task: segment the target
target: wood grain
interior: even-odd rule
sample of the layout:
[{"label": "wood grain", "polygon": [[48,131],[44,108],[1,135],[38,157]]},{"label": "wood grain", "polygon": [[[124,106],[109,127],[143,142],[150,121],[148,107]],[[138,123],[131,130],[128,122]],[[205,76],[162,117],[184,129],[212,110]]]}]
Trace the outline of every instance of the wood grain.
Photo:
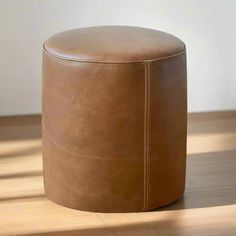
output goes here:
[{"label": "wood grain", "polygon": [[39,116],[6,117],[0,119],[0,235],[34,235],[52,236],[97,235],[112,235],[147,236],[160,235],[177,236],[210,235],[221,236],[236,235],[236,112],[220,112],[222,113],[194,114],[189,115],[188,134],[188,148],[186,189],[184,197],[175,203],[152,212],[116,214],[92,213],[73,210],[54,204],[45,197],[43,187],[41,151],[41,128]]}]

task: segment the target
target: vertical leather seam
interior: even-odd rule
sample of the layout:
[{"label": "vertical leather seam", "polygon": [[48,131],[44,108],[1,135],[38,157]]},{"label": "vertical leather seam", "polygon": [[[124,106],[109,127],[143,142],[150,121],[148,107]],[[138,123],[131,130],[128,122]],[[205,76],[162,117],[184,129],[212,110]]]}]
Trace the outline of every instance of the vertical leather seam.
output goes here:
[{"label": "vertical leather seam", "polygon": [[150,180],[149,182],[150,176],[149,178],[150,166],[150,158],[151,144],[150,146],[151,140],[151,106],[151,82],[150,71],[150,67],[151,61],[148,61],[147,63],[148,67],[148,71],[147,75],[148,81],[148,136],[147,153],[147,198],[146,209],[150,208],[149,207],[149,196],[150,190],[149,185],[150,187]]},{"label": "vertical leather seam", "polygon": [[145,211],[146,205],[146,147],[147,139],[146,130],[147,110],[146,112],[147,104],[147,63],[145,63],[145,68],[144,85],[145,85],[144,88],[145,92],[144,90],[144,164],[143,162],[144,166],[143,169],[144,173],[143,174],[144,182],[143,186],[144,190],[143,197],[143,211]]},{"label": "vertical leather seam", "polygon": [[143,210],[144,212],[147,208],[148,209],[149,189],[149,155],[150,149],[149,151],[150,141],[150,74],[149,76],[150,72],[150,63],[148,60],[145,64],[145,98],[144,117],[144,195]]}]

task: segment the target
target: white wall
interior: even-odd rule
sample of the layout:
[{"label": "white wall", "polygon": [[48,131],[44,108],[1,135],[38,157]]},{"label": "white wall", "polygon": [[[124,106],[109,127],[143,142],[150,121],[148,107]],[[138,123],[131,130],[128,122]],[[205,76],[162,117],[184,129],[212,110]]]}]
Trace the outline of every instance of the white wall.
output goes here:
[{"label": "white wall", "polygon": [[41,109],[41,54],[43,41],[51,35],[59,31],[85,26],[113,24],[142,26],[167,31],[179,37],[186,43],[188,52],[188,83],[189,111],[202,111],[236,109],[236,0],[230,0],[49,0],[0,0],[0,115],[39,113]]}]

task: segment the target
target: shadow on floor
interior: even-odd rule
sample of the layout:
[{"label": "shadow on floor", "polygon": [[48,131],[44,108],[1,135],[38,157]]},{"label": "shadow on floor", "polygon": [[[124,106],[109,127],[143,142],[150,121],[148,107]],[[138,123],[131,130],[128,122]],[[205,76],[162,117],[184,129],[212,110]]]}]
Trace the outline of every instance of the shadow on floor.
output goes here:
[{"label": "shadow on floor", "polygon": [[[144,221],[142,222],[138,221],[123,223],[117,225],[113,224],[109,226],[105,223],[98,226],[94,225],[82,225],[78,220],[78,228],[69,230],[59,229],[55,226],[55,229],[51,228],[49,232],[43,232],[24,234],[16,234],[23,236],[69,236],[92,235],[96,236],[117,235],[125,234],[126,235],[158,235],[181,236],[185,234],[185,232],[181,230],[181,210],[186,209],[201,208],[221,206],[236,204],[236,150],[230,150],[221,152],[205,153],[189,155],[187,163],[186,190],[183,198],[169,205],[150,212],[151,216],[150,221],[148,218],[148,223]],[[19,200],[28,201],[28,199],[41,198],[45,199],[45,194],[30,196],[7,197],[0,199],[0,202],[18,201]],[[39,171],[34,173],[28,173],[28,176],[42,175]],[[116,214],[111,214],[111,220],[114,215],[114,221],[117,217]],[[165,213],[160,217],[159,212],[160,214]],[[200,227],[199,232],[203,229]],[[23,176],[15,176],[16,178]],[[129,213],[123,214],[127,216]],[[205,227],[203,224],[201,227]]]},{"label": "shadow on floor", "polygon": [[0,174],[0,180],[3,179],[9,179],[22,178],[31,177],[42,176],[43,172],[40,170],[36,171],[32,171],[17,173],[4,174]]},{"label": "shadow on floor", "polygon": [[16,201],[21,200],[26,201],[24,200],[31,199],[29,200],[36,199],[45,199],[46,197],[46,195],[44,194],[39,194],[35,195],[26,195],[18,196],[8,197],[0,198],[0,204],[6,202]]},{"label": "shadow on floor", "polygon": [[[44,232],[24,234],[19,234],[19,236],[79,236],[83,236],[87,235],[94,236],[130,235],[145,236],[169,235],[170,236],[183,236],[183,231],[181,228],[181,223],[179,220],[180,214],[176,214],[175,212],[170,212],[169,216],[162,216],[161,218],[156,216],[152,216],[152,218],[144,219],[140,216],[136,222],[127,218],[127,222],[123,222],[121,223],[117,220],[110,224],[105,221],[101,220],[99,224],[91,226],[92,225],[87,225],[82,223],[78,223],[78,229],[65,230],[61,229],[49,230],[52,232]],[[113,218],[113,214],[109,217]],[[171,228],[171,233],[166,231],[169,231]]]},{"label": "shadow on floor", "polygon": [[32,147],[28,147],[21,150],[17,150],[15,151],[9,150],[7,153],[1,154],[0,155],[1,160],[3,158],[20,157],[25,156],[34,155],[39,153],[40,155],[41,151],[41,145],[36,145]]},{"label": "shadow on floor", "polygon": [[184,197],[174,203],[164,207],[160,208],[161,211],[187,209],[196,208],[211,207],[229,205],[236,204],[236,150],[232,150],[228,151],[214,152],[209,153],[193,154],[188,156],[187,161],[186,187]]},{"label": "shadow on floor", "polygon": [[[236,150],[232,150],[230,151],[217,152],[209,153],[205,153],[189,155],[187,161],[186,189],[183,197],[177,201],[167,206],[157,209],[159,211],[176,210],[198,208],[220,206],[236,204]],[[42,171],[38,170],[40,171],[35,171],[23,173],[19,173],[0,175],[0,179],[19,178],[29,177],[42,176]],[[32,198],[32,196],[27,196],[19,196],[16,198],[9,198],[5,197],[0,199],[0,202],[5,201],[21,199],[25,199]]]},{"label": "shadow on floor", "polygon": [[26,116],[22,116],[4,117],[0,117],[0,142],[2,141],[7,142],[5,141],[28,140],[41,138],[41,116],[39,115],[28,115]]}]

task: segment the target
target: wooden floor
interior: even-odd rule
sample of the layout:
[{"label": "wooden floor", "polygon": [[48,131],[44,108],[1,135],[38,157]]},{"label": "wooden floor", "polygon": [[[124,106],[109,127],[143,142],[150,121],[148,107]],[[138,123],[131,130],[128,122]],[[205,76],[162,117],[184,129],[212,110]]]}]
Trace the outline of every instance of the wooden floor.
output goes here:
[{"label": "wooden floor", "polygon": [[199,236],[212,235],[225,236],[236,235],[236,112],[228,112],[224,113],[200,114],[189,115],[187,174],[187,184],[184,198],[169,206],[155,211],[143,213],[109,214],[92,213],[76,211],[55,204],[48,200],[44,194],[42,178],[40,117],[36,116],[9,118],[0,118],[0,235],[36,235],[51,236],[98,235],[147,236],[151,235],[170,236]]}]

